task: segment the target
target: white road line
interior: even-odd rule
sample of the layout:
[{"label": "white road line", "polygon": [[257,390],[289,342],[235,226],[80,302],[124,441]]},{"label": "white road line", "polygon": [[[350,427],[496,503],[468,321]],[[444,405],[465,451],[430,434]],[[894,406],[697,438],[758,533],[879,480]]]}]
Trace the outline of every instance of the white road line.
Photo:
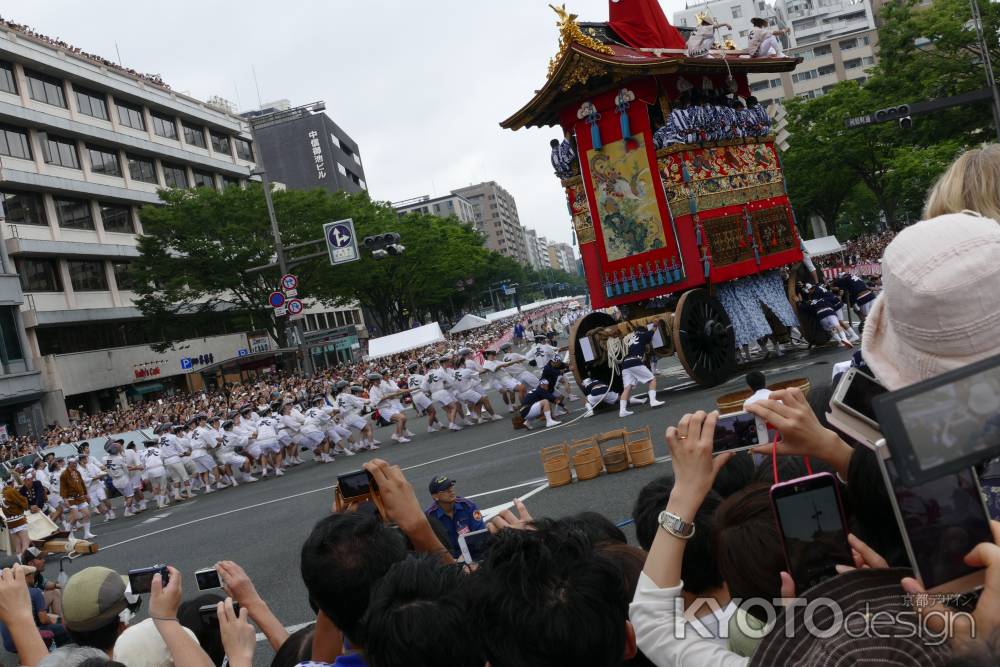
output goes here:
[{"label": "white road line", "polygon": [[[314,620],[290,626],[286,626],[285,629],[290,635],[316,622]],[[256,635],[256,640],[258,643],[266,640],[265,634],[259,631]]]},{"label": "white road line", "polygon": [[141,522],[141,524],[149,524],[157,521],[161,519],[163,517],[151,517]]}]

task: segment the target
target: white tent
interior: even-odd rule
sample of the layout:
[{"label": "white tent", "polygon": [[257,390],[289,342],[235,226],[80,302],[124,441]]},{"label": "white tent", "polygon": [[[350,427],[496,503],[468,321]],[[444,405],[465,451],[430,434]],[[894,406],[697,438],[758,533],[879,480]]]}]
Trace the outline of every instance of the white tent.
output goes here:
[{"label": "white tent", "polygon": [[807,252],[813,257],[817,257],[840,252],[844,249],[841,243],[837,240],[835,236],[828,236],[804,241]]},{"label": "white tent", "polygon": [[445,338],[438,323],[434,322],[430,324],[387,336],[369,340],[368,346],[368,358],[374,359],[414,349],[435,343],[444,341]]},{"label": "white tent", "polygon": [[450,335],[451,334],[462,332],[482,327],[489,324],[489,320],[472,314],[466,314],[460,319],[458,323],[449,330]]}]

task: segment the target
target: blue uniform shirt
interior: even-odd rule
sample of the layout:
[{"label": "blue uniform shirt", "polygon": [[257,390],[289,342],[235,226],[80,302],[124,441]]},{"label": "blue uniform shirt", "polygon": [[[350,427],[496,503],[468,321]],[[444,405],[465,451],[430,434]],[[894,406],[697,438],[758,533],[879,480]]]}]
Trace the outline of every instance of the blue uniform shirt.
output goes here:
[{"label": "blue uniform shirt", "polygon": [[623,361],[621,366],[623,369],[643,365],[643,358],[645,354],[646,346],[652,342],[654,333],[647,329],[636,331],[637,340],[628,348],[626,357]]},{"label": "blue uniform shirt", "polygon": [[444,545],[456,559],[461,555],[458,544],[458,535],[485,529],[487,525],[483,522],[479,509],[473,501],[457,496],[452,517],[448,516],[445,512],[436,502],[425,510],[426,516],[436,518],[442,525],[448,533],[450,544]]}]

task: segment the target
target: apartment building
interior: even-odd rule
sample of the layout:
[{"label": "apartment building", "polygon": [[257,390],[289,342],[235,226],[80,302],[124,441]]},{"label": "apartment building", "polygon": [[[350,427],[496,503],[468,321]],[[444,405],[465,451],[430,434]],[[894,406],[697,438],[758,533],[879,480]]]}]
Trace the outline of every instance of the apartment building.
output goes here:
[{"label": "apartment building", "polygon": [[[0,225],[4,254],[0,301],[6,307],[18,306],[24,327],[21,364],[41,372],[46,421],[65,421],[67,404],[90,411],[119,405],[128,392],[141,394],[170,389],[162,379],[181,375],[209,359],[231,358],[247,352],[248,338],[228,331],[192,332],[192,341],[177,346],[186,351],[173,356],[156,353],[148,345],[160,337],[145,324],[136,305],[130,264],[138,255],[136,235],[142,233],[138,207],[158,203],[159,188],[201,187],[222,188],[244,184],[254,164],[254,148],[243,119],[170,89],[163,83],[51,40],[0,25],[0,199],[6,216]],[[8,349],[4,372],[21,368]],[[9,285],[16,271],[23,303]]]},{"label": "apartment building", "polygon": [[463,223],[476,226],[477,220],[475,207],[462,196],[453,194],[433,198],[427,195],[393,203],[393,207],[401,217],[408,213],[418,213],[434,215],[444,217],[454,217]]},{"label": "apartment building", "polygon": [[470,203],[476,211],[477,227],[486,237],[486,247],[511,258],[525,265],[529,265],[529,261],[523,229],[519,219],[515,201],[508,191],[494,181],[490,181],[453,190],[452,194],[462,197]]},{"label": "apartment building", "polygon": [[549,243],[548,250],[550,266],[554,269],[561,270],[571,274],[576,274],[576,258],[574,252],[573,247],[565,243]]},{"label": "apartment building", "polygon": [[525,227],[524,229],[525,247],[528,258],[528,264],[531,268],[536,270],[542,267],[543,263],[538,248],[538,236],[536,230]]}]

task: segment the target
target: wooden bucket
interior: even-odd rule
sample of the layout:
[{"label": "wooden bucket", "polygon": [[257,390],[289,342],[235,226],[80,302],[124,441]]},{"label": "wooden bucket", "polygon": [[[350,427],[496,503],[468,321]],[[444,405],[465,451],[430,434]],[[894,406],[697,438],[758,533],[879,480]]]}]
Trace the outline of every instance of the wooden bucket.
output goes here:
[{"label": "wooden bucket", "polygon": [[576,475],[579,480],[586,480],[595,478],[602,472],[603,466],[600,448],[596,445],[593,439],[589,439],[578,444],[572,445],[569,450],[569,454],[576,472]]},{"label": "wooden bucket", "polygon": [[632,465],[636,467],[643,467],[655,463],[655,453],[652,442],[650,432],[650,426],[639,430],[626,432],[625,438],[626,442],[625,446],[627,453]]},{"label": "wooden bucket", "polygon": [[604,466],[609,474],[626,471],[629,467],[629,460],[625,445],[614,445],[604,449],[602,455]]},{"label": "wooden bucket", "polygon": [[[717,408],[721,414],[739,412],[743,410],[743,402],[753,394],[752,390],[747,389],[741,391],[724,394],[716,399]],[[774,383],[767,387],[772,391],[776,391],[793,387],[797,387],[802,391],[804,395],[808,396],[811,386],[810,381],[806,378],[796,378],[790,380]]]},{"label": "wooden bucket", "polygon": [[550,487],[556,487],[570,484],[572,481],[572,473],[570,469],[569,458],[567,452],[567,445],[565,443],[557,445],[543,448],[540,451],[544,471],[548,480]]}]

